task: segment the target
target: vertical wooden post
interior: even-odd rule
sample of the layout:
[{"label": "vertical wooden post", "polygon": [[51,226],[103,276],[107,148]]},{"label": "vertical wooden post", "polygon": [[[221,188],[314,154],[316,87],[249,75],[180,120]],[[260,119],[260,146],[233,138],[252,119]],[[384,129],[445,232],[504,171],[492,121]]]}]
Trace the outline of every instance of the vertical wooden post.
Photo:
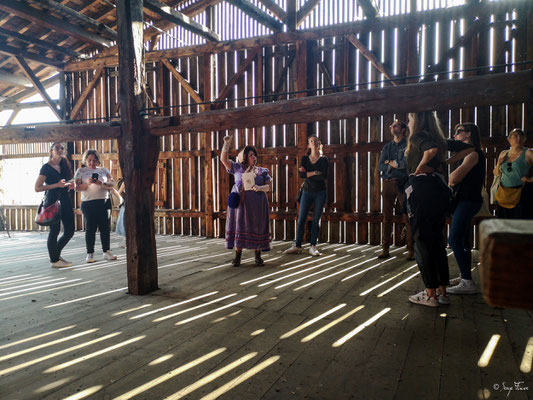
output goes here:
[{"label": "vertical wooden post", "polygon": [[[205,222],[205,235],[210,238],[214,237],[214,220],[213,216],[214,210],[213,181],[213,177],[212,132],[203,132],[201,135],[201,147],[205,152],[205,157],[203,161],[204,185]],[[213,59],[211,53],[207,53],[202,56],[202,62],[203,84],[204,88],[203,97],[204,101],[211,101],[212,97],[213,65],[212,63]]]},{"label": "vertical wooden post", "polygon": [[158,276],[156,246],[154,228],[154,199],[152,190],[159,152],[159,138],[150,135],[144,131],[140,111],[144,107],[145,85],[145,73],[143,39],[143,0],[117,0],[120,95],[120,110],[122,122],[122,133],[119,139],[119,158],[126,186],[127,268],[129,293],[137,295],[145,294],[158,289]]},{"label": "vertical wooden post", "polygon": [[[533,60],[533,5],[530,3],[528,7],[527,14],[527,60]],[[525,103],[524,116],[524,127],[525,133],[529,135],[533,134],[533,89],[530,89],[530,94],[529,100]]]},{"label": "vertical wooden post", "polygon": [[287,26],[289,31],[292,32],[296,31],[297,23],[297,1],[295,0],[287,0]]}]

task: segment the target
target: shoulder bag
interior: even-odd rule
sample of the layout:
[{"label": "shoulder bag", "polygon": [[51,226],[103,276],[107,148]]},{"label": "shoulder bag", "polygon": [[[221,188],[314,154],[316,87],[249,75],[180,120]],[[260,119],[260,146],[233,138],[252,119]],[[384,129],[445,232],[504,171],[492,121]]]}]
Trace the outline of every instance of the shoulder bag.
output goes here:
[{"label": "shoulder bag", "polygon": [[60,218],[61,212],[61,205],[59,200],[52,204],[44,208],[44,199],[43,199],[38,209],[37,214],[35,218],[35,223],[41,226],[49,226],[54,224],[58,222]]}]

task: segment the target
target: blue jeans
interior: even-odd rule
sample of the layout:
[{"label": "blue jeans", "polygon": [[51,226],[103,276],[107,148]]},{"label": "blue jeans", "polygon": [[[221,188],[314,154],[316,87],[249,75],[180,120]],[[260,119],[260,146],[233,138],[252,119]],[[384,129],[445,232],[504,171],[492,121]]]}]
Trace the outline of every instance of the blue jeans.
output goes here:
[{"label": "blue jeans", "polygon": [[453,213],[448,242],[453,251],[459,267],[462,279],[472,280],[471,269],[471,249],[470,236],[469,234],[473,216],[480,210],[482,202],[460,201],[457,205]]},{"label": "blue jeans", "polygon": [[320,220],[323,212],[323,208],[326,201],[326,190],[318,192],[313,192],[303,191],[300,202],[300,206],[298,219],[296,241],[296,247],[301,247],[303,239],[307,216],[312,205],[314,204],[314,209],[313,213],[311,237],[310,238],[310,243],[312,246],[316,245],[320,226]]}]

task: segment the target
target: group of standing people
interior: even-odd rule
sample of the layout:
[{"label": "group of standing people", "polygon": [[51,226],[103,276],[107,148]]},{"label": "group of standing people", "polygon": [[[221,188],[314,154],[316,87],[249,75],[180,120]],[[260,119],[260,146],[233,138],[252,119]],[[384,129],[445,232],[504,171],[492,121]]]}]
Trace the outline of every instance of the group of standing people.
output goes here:
[{"label": "group of standing people", "polygon": [[[449,304],[448,294],[468,294],[478,292],[471,275],[472,247],[470,240],[470,230],[473,218],[481,209],[484,199],[486,172],[486,158],[481,148],[480,133],[477,125],[467,122],[456,125],[452,139],[446,139],[440,122],[435,112],[410,113],[408,123],[397,120],[390,125],[393,140],[385,145],[379,159],[378,166],[383,182],[383,225],[382,250],[378,257],[382,259],[390,257],[389,251],[392,241],[393,210],[396,202],[402,211],[400,218],[404,220],[408,260],[416,259],[426,290],[408,297],[412,303],[435,307],[441,304]],[[228,200],[228,215],[226,225],[226,245],[228,249],[237,248],[232,266],[240,266],[242,249],[253,249],[256,253],[256,265],[265,265],[259,254],[270,249],[269,211],[266,193],[270,190],[271,179],[266,168],[257,167],[257,149],[248,145],[239,155],[236,162],[229,160],[229,148],[233,138],[228,136],[225,140],[220,159],[229,173],[235,175],[235,182]],[[321,218],[326,200],[326,182],[328,174],[328,159],[322,155],[320,139],[311,135],[308,139],[308,153],[301,160],[298,173],[305,180],[298,194],[299,210],[295,244],[283,253],[300,254],[309,211],[314,206],[309,253],[314,256],[321,255],[316,246]],[[530,172],[533,162],[533,151],[524,147],[526,137],[523,131],[515,129],[507,136],[511,148],[500,154],[493,175],[501,175],[500,186],[521,191],[521,196],[513,196],[514,202],[498,204],[495,216],[505,218],[532,218],[533,176]],[[450,281],[446,246],[445,227],[446,219],[451,213],[452,217],[448,242],[455,256],[461,275]],[[253,170],[254,184],[246,188],[246,174]],[[454,165],[455,168],[448,178],[447,165]],[[447,158],[450,151],[454,156]]]},{"label": "group of standing people", "polygon": [[[109,191],[114,189],[115,183],[109,171],[101,166],[102,162],[99,152],[95,150],[86,150],[82,157],[82,166],[73,174],[66,156],[65,146],[61,143],[57,142],[51,145],[49,161],[42,166],[35,184],[35,192],[46,191],[42,206],[46,207],[60,200],[60,217],[58,221],[50,226],[47,244],[50,260],[52,267],[59,268],[72,266],[71,262],[64,259],[61,255],[62,250],[74,235],[74,220],[73,203],[67,191],[72,190],[81,191],[81,209],[86,223],[85,238],[87,252],[86,263],[95,263],[95,245],[96,231],[99,229],[104,259],[109,261],[118,259],[110,250],[110,224],[108,212],[110,208]],[[63,223],[63,234],[58,239],[61,223]]]}]

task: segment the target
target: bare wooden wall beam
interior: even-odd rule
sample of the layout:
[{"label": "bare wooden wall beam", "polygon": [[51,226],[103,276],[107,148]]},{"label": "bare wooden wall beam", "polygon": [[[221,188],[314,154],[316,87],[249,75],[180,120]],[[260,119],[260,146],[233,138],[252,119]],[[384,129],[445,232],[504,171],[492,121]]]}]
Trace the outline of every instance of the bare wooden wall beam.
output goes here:
[{"label": "bare wooden wall beam", "polygon": [[33,72],[26,62],[21,56],[17,56],[15,59],[17,63],[23,71],[27,77],[32,83],[35,88],[43,98],[53,112],[58,118],[59,120],[63,119],[60,112],[57,107],[55,102],[50,98],[40,81]]},{"label": "bare wooden wall beam", "polygon": [[[504,2],[494,2],[479,4],[459,6],[414,13],[368,19],[361,21],[292,32],[286,32],[252,38],[176,48],[177,49],[163,50],[147,53],[145,58],[147,62],[156,62],[163,58],[172,59],[181,57],[196,56],[203,53],[216,53],[240,50],[253,47],[257,45],[268,46],[289,44],[304,40],[316,40],[329,37],[344,36],[350,34],[357,34],[363,32],[385,30],[395,27],[417,26],[424,23],[453,19],[469,18],[483,12],[491,13],[509,11],[516,7],[523,7],[528,4],[529,0],[508,0]],[[117,55],[107,55],[86,60],[80,60],[69,62],[65,67],[65,71],[72,72],[86,71],[101,66],[115,67],[118,63]]]},{"label": "bare wooden wall beam", "polygon": [[231,4],[240,9],[249,16],[272,30],[272,31],[277,32],[281,31],[283,28],[283,24],[263,11],[247,0],[225,0],[230,4]]},{"label": "bare wooden wall beam", "polygon": [[117,0],[119,67],[120,104],[122,124],[122,133],[118,141],[120,166],[124,177],[126,196],[127,270],[129,293],[137,295],[146,294],[158,289],[158,264],[155,238],[154,215],[154,197],[152,191],[156,171],[159,152],[159,138],[148,135],[144,130],[140,112],[145,103],[146,81],[144,56],[143,19],[143,0]]},{"label": "bare wooden wall beam", "polygon": [[219,41],[220,39],[219,35],[210,29],[203,25],[198,23],[182,13],[173,9],[165,4],[157,0],[144,0],[144,7],[166,20],[185,29],[210,41]]},{"label": "bare wooden wall beam", "polygon": [[[356,35],[350,34],[345,36],[360,52],[366,59],[370,61],[375,68],[382,73],[383,73],[386,79],[393,79],[394,75],[387,69],[374,53],[367,48],[358,38],[357,40]],[[397,82],[391,80],[391,84],[395,86],[397,85]]]},{"label": "bare wooden wall beam", "polygon": [[261,47],[257,46],[249,52],[247,57],[245,61],[241,64],[238,70],[232,77],[224,88],[220,92],[215,102],[214,109],[223,107],[223,103],[215,103],[220,102],[225,99],[229,96],[231,91],[237,83],[242,77],[244,73],[248,68],[251,64],[254,59],[257,55]]},{"label": "bare wooden wall beam", "polygon": [[84,105],[88,97],[92,92],[94,88],[100,79],[101,76],[104,69],[104,67],[99,67],[96,71],[88,85],[84,89],[77,100],[72,109],[70,114],[69,119],[76,119],[77,115]]},{"label": "bare wooden wall beam", "polygon": [[76,58],[80,56],[80,53],[70,49],[63,47],[57,45],[34,37],[29,35],[22,34],[6,29],[0,27],[0,35],[7,37],[16,39],[24,42],[30,44],[35,45],[43,49],[50,50],[64,54]]},{"label": "bare wooden wall beam", "polygon": [[91,124],[49,124],[37,125],[34,127],[13,127],[0,129],[0,144],[23,143],[34,143],[43,142],[89,140],[112,139],[118,138],[121,133],[120,125],[115,123],[95,123]]},{"label": "bare wooden wall beam", "polygon": [[50,0],[32,0],[30,1],[39,3],[55,11],[55,13],[60,14],[70,20],[74,20],[81,25],[96,30],[101,36],[113,41],[117,41],[117,34],[114,30],[102,23],[88,16],[62,4],[56,1]]},{"label": "bare wooden wall beam", "polygon": [[17,0],[0,0],[0,10],[1,10],[46,27],[52,30],[76,37],[84,41],[88,41],[98,46],[104,47],[108,47],[112,44],[110,41],[94,33],[88,31],[78,26],[65,21],[65,20],[54,17],[47,13],[40,11],[24,2]]},{"label": "bare wooden wall beam", "polygon": [[188,132],[200,132],[259,127],[295,123],[306,123],[326,120],[352,118],[386,114],[433,110],[446,110],[467,107],[524,103],[530,100],[533,84],[533,71],[524,71],[515,73],[487,75],[470,78],[411,84],[364,90],[353,91],[267,103],[252,106],[171,117],[156,117],[144,122],[152,134],[157,136]]},{"label": "bare wooden wall beam", "polygon": [[[169,70],[176,79],[183,87],[195,102],[199,103],[203,103],[204,101],[198,93],[192,87],[189,83],[175,68],[170,61],[164,59],[161,61]],[[206,109],[206,105],[202,104],[199,104],[200,109],[203,111]]]}]

